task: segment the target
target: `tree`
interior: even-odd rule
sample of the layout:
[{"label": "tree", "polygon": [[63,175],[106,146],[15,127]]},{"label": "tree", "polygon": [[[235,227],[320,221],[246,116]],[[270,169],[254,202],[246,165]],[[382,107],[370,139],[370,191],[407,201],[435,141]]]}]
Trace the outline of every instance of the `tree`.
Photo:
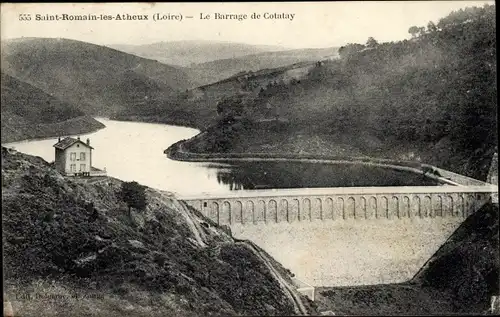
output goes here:
[{"label": "tree", "polygon": [[365,47],[364,45],[356,43],[350,43],[345,46],[340,47],[338,51],[339,55],[341,58],[345,58],[351,55],[364,49]]},{"label": "tree", "polygon": [[369,37],[367,41],[366,46],[372,48],[378,45],[378,43],[373,37]]},{"label": "tree", "polygon": [[427,25],[427,30],[429,33],[433,33],[437,31],[437,27],[434,22],[430,21]]},{"label": "tree", "polygon": [[418,31],[419,35],[420,36],[424,35],[426,32],[426,31],[425,27],[418,27]]},{"label": "tree", "polygon": [[131,207],[139,210],[144,210],[147,205],[146,197],[145,192],[145,187],[134,181],[130,182],[123,182],[121,188],[120,196],[122,200],[128,205],[129,216],[131,211]]},{"label": "tree", "polygon": [[342,46],[338,49],[338,53],[341,58],[344,58],[346,56],[346,52],[347,50],[346,46]]},{"label": "tree", "polygon": [[407,32],[411,34],[413,38],[415,38],[419,32],[419,28],[416,26],[411,26]]}]

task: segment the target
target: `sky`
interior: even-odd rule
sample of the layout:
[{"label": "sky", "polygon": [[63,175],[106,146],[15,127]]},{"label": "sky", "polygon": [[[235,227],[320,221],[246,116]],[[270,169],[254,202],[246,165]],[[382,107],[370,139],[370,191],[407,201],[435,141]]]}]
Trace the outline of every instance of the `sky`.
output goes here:
[{"label": "sky", "polygon": [[[454,10],[471,6],[482,6],[487,3],[494,5],[494,1],[352,1],[347,2],[317,2],[191,3],[91,3],[1,3],[1,39],[24,37],[45,37],[68,38],[102,45],[117,44],[146,44],[163,41],[198,40],[233,42],[261,45],[274,45],[290,48],[313,48],[341,46],[347,43],[365,43],[368,37],[373,37],[380,42],[395,41],[409,38],[408,28],[413,25],[426,26],[429,21],[437,21]],[[98,16],[111,15],[115,20],[81,21],[69,20],[50,21],[36,20],[37,15],[42,18],[48,15],[62,17],[64,13],[67,17],[93,14]],[[116,19],[116,14],[147,15],[149,20],[124,21]],[[215,14],[247,15],[247,19],[239,20],[216,19]],[[174,20],[152,20],[155,16],[182,15],[182,21]],[[265,19],[273,14],[284,15],[285,19]],[[253,13],[261,15],[259,19],[251,19]],[[25,20],[29,14],[31,20]],[[288,18],[293,14],[293,20]]]}]

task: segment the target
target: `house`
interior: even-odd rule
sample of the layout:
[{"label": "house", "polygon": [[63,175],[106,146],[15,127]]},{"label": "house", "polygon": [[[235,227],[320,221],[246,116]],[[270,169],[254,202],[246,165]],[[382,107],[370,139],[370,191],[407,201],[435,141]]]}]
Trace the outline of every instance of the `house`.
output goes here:
[{"label": "house", "polygon": [[66,175],[81,175],[90,176],[92,169],[92,153],[93,147],[90,146],[90,140],[88,139],[84,142],[80,140],[80,137],[76,138],[67,137],[63,139],[59,138],[57,143],[54,145],[55,151],[55,166],[58,171]]}]

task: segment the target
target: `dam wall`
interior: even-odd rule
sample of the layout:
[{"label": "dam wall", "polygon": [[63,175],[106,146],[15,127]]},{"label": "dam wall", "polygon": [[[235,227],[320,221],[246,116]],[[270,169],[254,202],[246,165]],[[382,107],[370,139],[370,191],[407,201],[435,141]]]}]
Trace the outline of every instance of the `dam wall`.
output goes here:
[{"label": "dam wall", "polygon": [[383,219],[453,217],[465,218],[477,210],[490,199],[496,188],[486,185],[481,186],[431,186],[395,187],[359,187],[337,188],[312,188],[240,191],[219,195],[203,195],[195,197],[178,197],[201,212],[207,217],[220,225],[247,224],[290,223],[294,222],[357,219]]},{"label": "dam wall", "polygon": [[469,215],[481,208],[497,190],[497,186],[443,186],[389,187],[313,188],[239,191],[218,195],[213,194],[194,197],[179,197],[217,223],[229,226],[235,238],[252,240],[293,273],[297,278],[313,287],[362,285],[386,283],[399,283],[409,280],[417,272]]}]

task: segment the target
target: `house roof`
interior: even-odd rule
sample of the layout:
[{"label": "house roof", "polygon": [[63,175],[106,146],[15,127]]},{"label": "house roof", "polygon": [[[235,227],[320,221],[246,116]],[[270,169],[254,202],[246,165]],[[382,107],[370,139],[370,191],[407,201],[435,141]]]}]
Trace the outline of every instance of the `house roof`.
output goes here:
[{"label": "house roof", "polygon": [[89,148],[93,149],[94,148],[90,146],[83,142],[79,139],[72,138],[70,137],[66,137],[57,143],[53,145],[55,148],[59,149],[64,150],[76,143],[80,143]]}]

